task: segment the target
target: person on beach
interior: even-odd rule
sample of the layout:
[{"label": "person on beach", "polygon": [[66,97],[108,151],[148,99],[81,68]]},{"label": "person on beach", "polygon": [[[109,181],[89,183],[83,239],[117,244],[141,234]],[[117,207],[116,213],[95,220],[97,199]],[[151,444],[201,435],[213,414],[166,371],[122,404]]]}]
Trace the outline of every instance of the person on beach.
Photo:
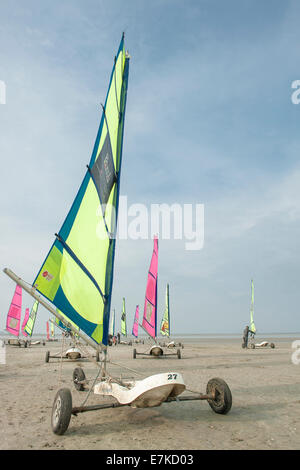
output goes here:
[{"label": "person on beach", "polygon": [[247,348],[248,344],[248,338],[250,330],[249,329],[248,325],[247,325],[244,330],[243,333],[243,341],[242,346],[243,348]]}]

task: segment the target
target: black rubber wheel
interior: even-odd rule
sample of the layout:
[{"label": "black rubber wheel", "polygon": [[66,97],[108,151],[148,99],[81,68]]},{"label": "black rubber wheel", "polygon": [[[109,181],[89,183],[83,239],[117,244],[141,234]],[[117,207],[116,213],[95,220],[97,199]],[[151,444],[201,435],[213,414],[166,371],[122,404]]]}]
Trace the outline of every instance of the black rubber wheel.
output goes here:
[{"label": "black rubber wheel", "polygon": [[84,381],[86,378],[85,374],[82,368],[80,367],[77,368],[75,368],[73,372],[73,382],[75,386],[76,390],[81,391],[85,390],[84,389],[84,384],[78,382]]},{"label": "black rubber wheel", "polygon": [[70,390],[66,388],[63,388],[58,391],[55,397],[52,409],[51,420],[52,430],[55,434],[62,435],[65,433],[69,425],[70,420],[72,412],[72,396]]},{"label": "black rubber wheel", "polygon": [[96,353],[96,361],[99,362],[100,360],[100,354],[98,350]]},{"label": "black rubber wheel", "polygon": [[275,344],[273,343],[271,343],[270,346],[271,348],[275,348]]},{"label": "black rubber wheel", "polygon": [[135,360],[136,356],[136,349],[133,349],[133,357]]},{"label": "black rubber wheel", "polygon": [[252,344],[250,345],[251,349],[255,349],[255,344],[254,343],[250,343]]},{"label": "black rubber wheel", "polygon": [[220,414],[224,414],[228,413],[231,408],[232,404],[232,397],[230,389],[225,381],[219,378],[212,378],[207,384],[206,390],[207,394],[214,394],[214,399],[207,399],[210,406],[215,412]]},{"label": "black rubber wheel", "polygon": [[179,341],[178,345],[180,348],[182,346],[180,342]]},{"label": "black rubber wheel", "polygon": [[48,363],[49,361],[50,355],[50,351],[47,351],[46,354],[45,358],[45,362]]},{"label": "black rubber wheel", "polygon": [[181,359],[181,353],[180,349],[177,349],[177,353],[178,359]]},{"label": "black rubber wheel", "polygon": [[24,343],[24,348],[27,348],[28,347],[28,343],[26,340]]}]

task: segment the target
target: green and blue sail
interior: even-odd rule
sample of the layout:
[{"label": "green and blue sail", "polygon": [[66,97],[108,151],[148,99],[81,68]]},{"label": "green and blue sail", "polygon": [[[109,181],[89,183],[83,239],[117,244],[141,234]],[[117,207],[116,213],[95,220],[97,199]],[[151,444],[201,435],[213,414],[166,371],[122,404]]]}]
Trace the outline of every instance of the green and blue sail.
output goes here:
[{"label": "green and blue sail", "polygon": [[125,52],[123,35],[114,63],[102,116],[92,155],[85,176],[71,208],[59,232],[33,284],[39,292],[49,300],[87,335],[97,343],[107,345],[115,247],[123,137],[129,66],[129,57]]},{"label": "green and blue sail", "polygon": [[25,333],[29,336],[31,337],[32,335],[36,319],[39,304],[40,303],[36,300],[33,305],[26,324],[24,328]]},{"label": "green and blue sail", "polygon": [[254,284],[252,279],[251,282],[251,297],[250,314],[250,328],[249,326],[250,332],[251,332],[255,334],[256,332],[256,328],[254,322]]}]

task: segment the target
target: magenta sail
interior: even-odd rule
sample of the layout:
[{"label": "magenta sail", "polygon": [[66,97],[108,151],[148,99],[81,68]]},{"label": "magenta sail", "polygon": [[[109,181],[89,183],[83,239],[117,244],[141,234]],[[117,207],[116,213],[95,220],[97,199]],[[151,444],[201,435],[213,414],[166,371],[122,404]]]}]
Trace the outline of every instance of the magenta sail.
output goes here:
[{"label": "magenta sail", "polygon": [[12,334],[16,336],[19,336],[21,318],[22,298],[22,288],[18,285],[17,284],[15,291],[9,310],[7,317],[6,330]]},{"label": "magenta sail", "polygon": [[22,328],[21,329],[24,336],[28,336],[26,332],[25,333],[25,329],[29,316],[29,308],[26,308],[25,313],[24,319],[22,324]]},{"label": "magenta sail", "polygon": [[157,322],[157,283],[158,261],[158,239],[156,235],[154,238],[154,247],[149,270],[146,290],[144,310],[142,326],[146,331],[152,338],[156,338]]},{"label": "magenta sail", "polygon": [[138,335],[138,329],[139,313],[139,307],[137,304],[136,308],[134,321],[132,331],[132,335],[136,337],[137,339]]}]

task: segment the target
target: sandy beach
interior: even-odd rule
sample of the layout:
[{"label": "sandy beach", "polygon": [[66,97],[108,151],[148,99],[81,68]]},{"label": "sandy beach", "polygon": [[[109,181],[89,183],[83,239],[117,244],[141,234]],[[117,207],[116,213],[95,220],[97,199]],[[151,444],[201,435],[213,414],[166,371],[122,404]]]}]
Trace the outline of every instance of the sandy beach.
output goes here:
[{"label": "sandy beach", "polygon": [[[291,360],[292,351],[291,344],[295,338],[280,340],[272,338],[277,348],[269,349],[242,350],[240,340],[207,339],[196,343],[185,343],[180,361],[175,355],[165,358],[133,357],[131,346],[121,345],[109,348],[109,358],[120,365],[109,365],[109,372],[119,377],[139,377],[121,367],[123,365],[147,376],[161,372],[180,372],[183,376],[188,389],[205,392],[208,380],[213,377],[223,378],[230,387],[233,399],[232,410],[226,415],[219,415],[213,412],[206,401],[196,401],[164,404],[157,408],[134,409],[129,406],[84,413],[72,417],[68,430],[62,437],[52,433],[50,421],[51,409],[57,389],[68,386],[72,392],[73,406],[80,406],[88,393],[76,391],[72,381],[73,369],[79,365],[83,368],[87,377],[92,380],[95,376],[95,368],[92,363],[84,359],[76,362],[65,360],[61,366],[60,360],[50,359],[49,363],[45,362],[46,351],[59,352],[62,343],[56,342],[26,348],[6,346],[6,364],[0,366],[1,410],[0,449],[7,449],[155,449],[159,450],[180,449],[298,449],[300,426],[300,365],[294,365]],[[87,404],[93,404],[107,399],[91,394]],[[146,345],[136,345],[137,351],[146,350]]]}]

